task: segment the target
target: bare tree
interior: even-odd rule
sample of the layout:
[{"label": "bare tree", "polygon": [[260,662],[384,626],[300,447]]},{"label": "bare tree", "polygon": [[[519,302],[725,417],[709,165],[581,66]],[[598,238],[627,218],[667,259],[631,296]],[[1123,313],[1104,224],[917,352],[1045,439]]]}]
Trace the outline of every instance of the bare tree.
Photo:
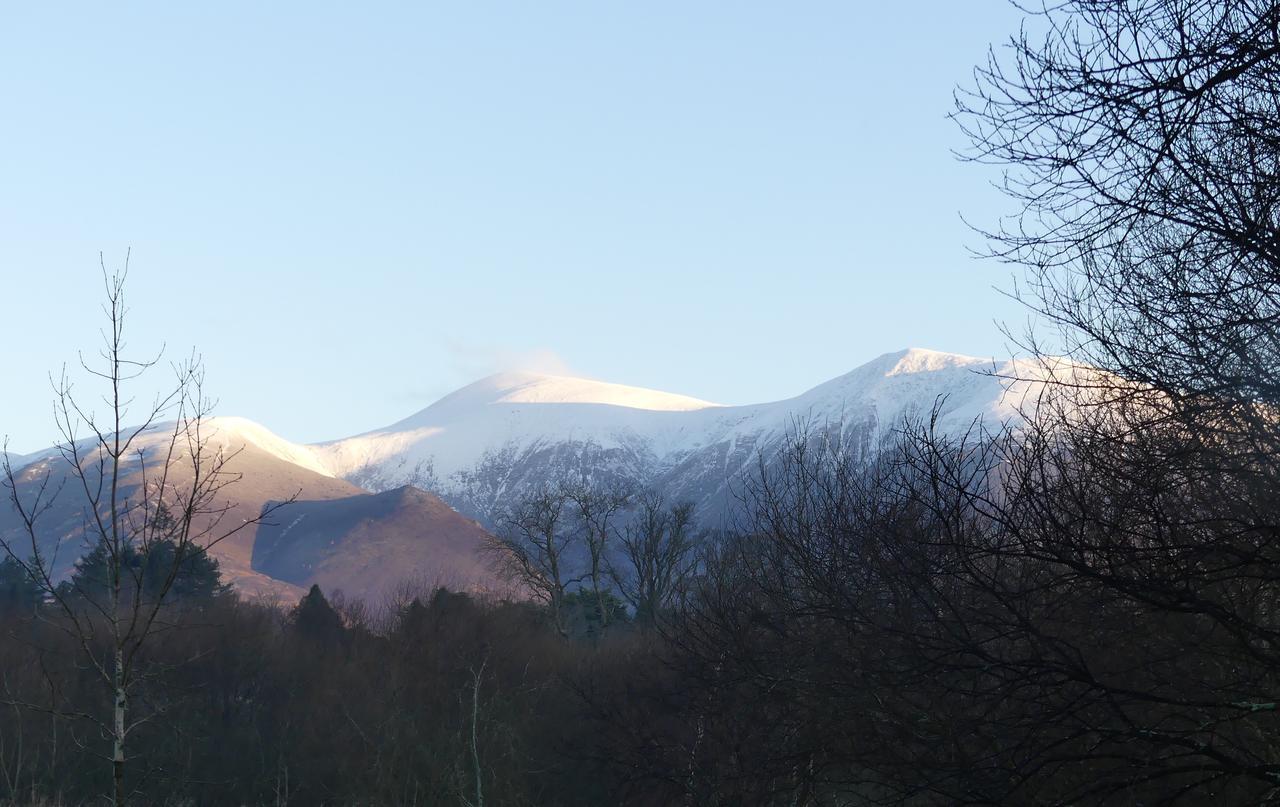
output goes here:
[{"label": "bare tree", "polygon": [[588,556],[588,566],[586,577],[590,581],[600,615],[602,629],[608,626],[609,609],[605,599],[607,591],[606,577],[608,560],[607,551],[614,528],[613,522],[620,511],[629,506],[630,498],[624,490],[616,487],[594,487],[585,479],[564,488],[565,494],[574,507],[575,515],[581,529]]},{"label": "bare tree", "polygon": [[487,654],[478,668],[470,668],[472,689],[471,697],[469,749],[474,777],[475,797],[474,803],[464,796],[463,801],[472,807],[484,807],[483,784],[483,770],[478,741],[480,706],[480,689],[488,659]]},{"label": "bare tree", "polygon": [[992,253],[1024,268],[1028,276],[1019,296],[1045,320],[1061,327],[1059,348],[1085,363],[1158,388],[1280,402],[1280,181],[1280,6],[1270,0],[1070,0],[1046,5],[975,73],[973,86],[958,93],[956,119],[973,140],[969,158],[1001,168],[1004,190],[1017,209],[987,232]]},{"label": "bare tree", "polygon": [[[131,695],[147,677],[145,651],[151,641],[173,628],[169,605],[171,591],[193,559],[285,504],[272,505],[255,520],[223,523],[230,506],[223,491],[239,478],[228,466],[235,454],[216,445],[208,419],[211,403],[203,394],[203,370],[196,355],[175,365],[174,384],[137,415],[132,411],[134,382],[159,363],[159,357],[138,360],[126,352],[125,269],[112,274],[103,264],[107,321],[99,365],[80,358],[81,369],[105,387],[106,414],[100,416],[87,406],[65,372],[55,384],[55,410],[62,439],[57,451],[62,462],[15,470],[6,452],[3,464],[5,487],[24,528],[22,539],[0,539],[0,549],[38,585],[51,621],[73,639],[83,663],[92,669],[110,696],[106,714],[25,703],[20,705],[87,722],[97,728],[109,744],[109,752],[101,756],[110,763],[112,804],[123,805],[127,796],[125,773],[130,735],[157,715],[136,713]],[[106,579],[90,586],[61,580],[58,535],[45,535],[44,523],[64,494],[75,497],[83,514],[83,548],[103,555]]]},{"label": "bare tree", "polygon": [[550,610],[554,626],[561,636],[569,635],[563,607],[569,587],[582,581],[586,575],[570,576],[568,554],[574,544],[574,537],[567,529],[567,508],[570,503],[567,493],[557,486],[545,488],[519,502],[501,518],[499,530],[488,546],[489,554],[498,571],[519,587],[546,605]]},{"label": "bare tree", "polygon": [[[1280,372],[1280,5],[1248,0],[1069,0],[1036,10],[1020,34],[978,71],[974,89],[960,95],[958,118],[974,140],[974,159],[1000,165],[1018,212],[988,232],[993,253],[1028,268],[1021,298],[1058,329],[1056,346],[1028,337],[1034,376],[1049,379],[1050,405],[1029,411],[1016,431],[946,436],[927,423],[904,446],[895,497],[909,516],[880,526],[871,545],[892,561],[881,583],[918,601],[914,630],[883,638],[933,696],[910,731],[932,736],[939,750],[959,719],[974,728],[943,771],[938,750],[919,769],[954,798],[1048,802],[1221,800],[1254,803],[1275,798],[1280,774],[1274,700],[1259,693],[1275,691],[1280,532],[1274,491],[1280,482]],[[783,568],[781,579],[803,592],[826,577]],[[801,553],[795,570],[815,569],[830,553],[819,546]],[[1048,356],[1059,351],[1098,372]]]},{"label": "bare tree", "polygon": [[687,501],[668,506],[661,494],[647,492],[637,497],[637,512],[634,519],[626,525],[618,541],[625,563],[621,569],[611,566],[610,573],[620,592],[635,611],[637,621],[644,627],[651,627],[660,613],[669,607],[692,573],[695,563],[692,529],[693,505]]}]

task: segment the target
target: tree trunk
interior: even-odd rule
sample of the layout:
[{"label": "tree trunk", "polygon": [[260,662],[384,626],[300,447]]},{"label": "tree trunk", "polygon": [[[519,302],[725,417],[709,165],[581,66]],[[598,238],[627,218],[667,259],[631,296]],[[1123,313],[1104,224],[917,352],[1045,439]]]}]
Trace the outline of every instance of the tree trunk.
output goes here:
[{"label": "tree trunk", "polygon": [[113,745],[112,763],[113,769],[113,807],[122,807],[125,802],[124,777],[125,753],[124,747],[125,739],[126,696],[124,683],[123,651],[117,646],[115,657],[114,678]]},{"label": "tree trunk", "polygon": [[601,625],[601,631],[608,626],[608,617],[604,595],[604,592],[600,584],[599,566],[598,561],[594,561],[592,574],[597,604],[600,613]]},{"label": "tree trunk", "polygon": [[482,782],[482,769],[478,746],[478,729],[479,689],[487,660],[487,656],[483,661],[478,671],[474,673],[471,724],[471,751],[474,770],[476,798],[475,807],[484,807],[484,802]]}]

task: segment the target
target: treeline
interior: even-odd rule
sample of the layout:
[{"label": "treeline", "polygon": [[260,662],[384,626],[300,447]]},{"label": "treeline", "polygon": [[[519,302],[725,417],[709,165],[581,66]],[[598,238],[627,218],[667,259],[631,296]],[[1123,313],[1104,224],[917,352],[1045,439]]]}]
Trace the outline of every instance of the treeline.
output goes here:
[{"label": "treeline", "polygon": [[[207,565],[185,576],[193,583],[171,599],[165,627],[136,662],[143,672],[131,694],[133,719],[143,721],[131,735],[126,797],[138,804],[597,804],[610,802],[613,781],[596,760],[600,739],[572,683],[639,651],[625,639],[605,650],[561,640],[540,609],[523,603],[493,603],[445,590],[426,591],[378,617],[360,603],[329,602],[317,587],[292,609],[249,603],[210,586]],[[0,723],[0,802],[94,804],[111,792],[111,767],[103,760],[108,740],[78,716],[109,712],[109,696],[94,670],[76,660],[84,657],[60,615],[25,591],[13,564],[0,565],[0,671],[4,716]]]}]

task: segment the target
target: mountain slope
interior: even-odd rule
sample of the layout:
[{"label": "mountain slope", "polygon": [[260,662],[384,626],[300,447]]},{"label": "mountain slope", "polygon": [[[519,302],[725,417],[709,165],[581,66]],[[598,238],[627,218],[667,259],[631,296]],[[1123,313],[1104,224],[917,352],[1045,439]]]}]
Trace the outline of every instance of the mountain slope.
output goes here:
[{"label": "mountain slope", "polygon": [[[210,552],[219,562],[224,578],[244,594],[272,596],[295,601],[302,592],[293,581],[309,584],[315,580],[295,575],[276,576],[257,567],[257,544],[263,531],[275,537],[279,525],[289,523],[301,512],[323,511],[325,504],[369,499],[369,492],[326,471],[309,447],[292,444],[247,419],[219,417],[207,420],[202,426],[210,452],[221,450],[228,459],[225,471],[239,478],[219,493],[214,507],[225,508],[214,534],[220,534],[238,525],[246,525],[212,547]],[[378,549],[363,553],[362,576],[377,575],[393,582],[416,575],[418,561],[407,556],[401,545],[411,544],[424,557],[435,558],[441,577],[469,582],[478,579],[473,563],[455,549],[464,538],[477,548],[482,538],[477,529],[428,493],[401,497],[402,510],[372,545]],[[85,503],[70,476],[71,467],[56,449],[40,453],[21,466],[15,463],[18,494],[30,502],[47,476],[50,490],[64,487],[39,523],[40,551],[53,561],[58,577],[69,575],[77,558],[85,551],[84,526]],[[27,551],[20,520],[10,506],[0,507],[0,536]],[[137,448],[152,458],[167,446],[168,426],[160,426],[138,437]],[[122,479],[122,496],[136,496],[141,482],[140,465],[130,462]],[[173,465],[170,482],[180,489],[190,482],[192,470],[181,458]],[[328,539],[346,541],[334,528],[313,519],[294,536],[303,539],[310,530],[322,527]],[[259,517],[267,505],[294,497],[298,500],[275,511],[265,524],[246,524]],[[456,570],[447,565],[453,558],[460,563]],[[332,575],[322,577],[326,583],[337,582]],[[440,539],[443,554],[431,543]],[[211,517],[198,526],[208,526]]]},{"label": "mountain slope", "polygon": [[496,587],[497,583],[480,552],[486,534],[478,524],[462,517],[433,495],[408,486],[389,491],[320,501],[297,502],[288,509],[287,517],[259,530],[253,551],[253,569],[303,588],[317,583],[327,591],[337,590],[372,603],[381,602],[403,582],[424,583],[430,586],[446,585],[457,591]]}]

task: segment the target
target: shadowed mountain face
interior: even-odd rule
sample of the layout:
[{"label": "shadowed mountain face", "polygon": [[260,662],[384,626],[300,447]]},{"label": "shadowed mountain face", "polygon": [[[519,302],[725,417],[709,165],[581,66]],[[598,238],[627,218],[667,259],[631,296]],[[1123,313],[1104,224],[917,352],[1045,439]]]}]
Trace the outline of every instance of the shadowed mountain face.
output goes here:
[{"label": "shadowed mountain face", "polygon": [[490,588],[495,582],[478,552],[486,535],[481,526],[459,515],[435,495],[407,486],[377,494],[360,495],[322,501],[299,501],[288,507],[285,517],[259,529],[253,550],[252,566],[256,571],[304,588],[317,583],[327,591],[342,590],[345,594],[378,604],[404,582],[446,585],[455,590]]},{"label": "shadowed mountain face", "polygon": [[[223,578],[243,595],[296,601],[313,581],[327,588],[342,588],[350,595],[377,594],[407,579],[441,580],[472,587],[484,583],[474,554],[485,534],[433,496],[411,489],[375,496],[345,480],[327,475],[306,457],[305,449],[292,446],[258,425],[236,418],[217,418],[210,421],[213,448],[232,454],[224,470],[238,478],[220,493],[215,507],[226,508],[214,526],[210,516],[196,525],[197,529],[210,528],[213,535],[234,531],[209,549],[219,563]],[[85,529],[92,515],[70,465],[56,451],[28,456],[22,465],[15,459],[17,491],[23,502],[33,503],[42,486],[53,501],[37,522],[37,542],[42,556],[52,560],[56,577],[70,576],[76,560],[88,550],[92,531]],[[30,541],[7,496],[0,500],[0,536],[22,556],[30,555]],[[257,544],[266,534],[277,548],[300,541],[290,552],[282,552],[267,571],[259,566]],[[130,463],[121,479],[121,497],[136,497],[142,479],[138,464]],[[191,470],[180,458],[171,470],[170,483],[180,489],[191,481]],[[331,551],[318,554],[308,549],[318,540],[307,537],[323,525],[324,541],[331,543]],[[148,452],[163,444],[165,432],[145,435],[139,447]],[[270,503],[297,498],[274,512],[262,523],[253,523]],[[298,563],[284,558],[304,560],[314,572],[300,572]],[[342,572],[344,562],[351,564],[350,580]],[[278,536],[287,532],[289,541],[281,543]]]}]

